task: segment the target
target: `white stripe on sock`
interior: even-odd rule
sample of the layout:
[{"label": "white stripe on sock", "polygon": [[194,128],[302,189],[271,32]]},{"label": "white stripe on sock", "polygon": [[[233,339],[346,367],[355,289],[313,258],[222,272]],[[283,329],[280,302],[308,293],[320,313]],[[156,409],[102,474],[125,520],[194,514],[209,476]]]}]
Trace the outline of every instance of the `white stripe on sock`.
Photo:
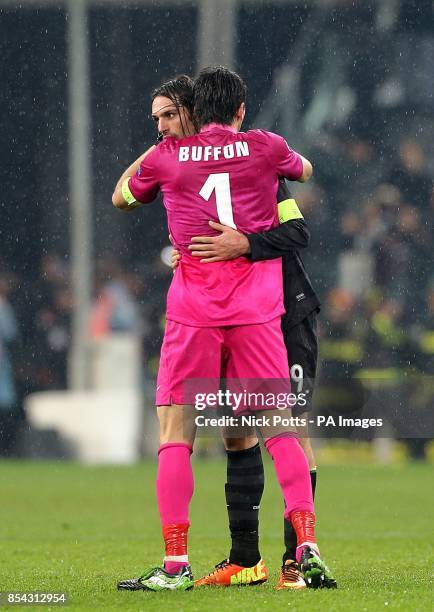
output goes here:
[{"label": "white stripe on sock", "polygon": [[188,563],[188,555],[182,555],[178,556],[165,556],[163,560],[163,564],[165,562],[175,562]]}]

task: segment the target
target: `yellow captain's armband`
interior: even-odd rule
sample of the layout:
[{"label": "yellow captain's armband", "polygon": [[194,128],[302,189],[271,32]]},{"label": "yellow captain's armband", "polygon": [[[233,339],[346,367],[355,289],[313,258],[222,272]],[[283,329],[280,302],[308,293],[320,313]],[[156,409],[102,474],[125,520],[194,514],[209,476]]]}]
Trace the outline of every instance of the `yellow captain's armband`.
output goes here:
[{"label": "yellow captain's armband", "polygon": [[293,199],[287,199],[278,203],[278,211],[279,223],[281,224],[287,221],[297,219],[302,219],[304,218],[295,200]]},{"label": "yellow captain's armband", "polygon": [[128,204],[128,205],[132,205],[136,203],[137,201],[135,197],[133,195],[129,187],[129,178],[131,177],[128,177],[123,181],[121,189],[122,195],[124,199]]}]

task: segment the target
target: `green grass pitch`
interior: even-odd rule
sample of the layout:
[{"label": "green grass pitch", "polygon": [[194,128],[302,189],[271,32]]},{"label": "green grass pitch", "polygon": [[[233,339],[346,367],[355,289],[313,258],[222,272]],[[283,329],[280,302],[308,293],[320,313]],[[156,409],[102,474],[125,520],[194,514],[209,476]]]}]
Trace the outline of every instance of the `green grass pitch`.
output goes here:
[{"label": "green grass pitch", "polygon": [[[154,491],[155,463],[146,463],[133,467],[88,467],[62,462],[0,462],[0,591],[67,591],[71,597],[68,609],[212,611],[279,610],[340,611],[387,610],[426,611],[432,609],[432,511],[433,507],[432,464],[387,467],[367,465],[344,465],[323,467],[319,469],[317,504],[319,542],[325,559],[333,569],[339,585],[337,591],[276,592],[275,587],[282,549],[282,503],[275,481],[272,464],[266,460],[266,489],[261,508],[261,550],[271,573],[270,581],[260,586],[223,589],[201,589],[184,593],[132,593],[116,591],[116,580],[137,576],[144,567],[160,563],[162,556],[162,544]],[[199,577],[226,556],[228,548],[224,494],[225,466],[223,460],[195,460],[194,467],[196,482],[191,514],[190,557],[195,576]]]}]

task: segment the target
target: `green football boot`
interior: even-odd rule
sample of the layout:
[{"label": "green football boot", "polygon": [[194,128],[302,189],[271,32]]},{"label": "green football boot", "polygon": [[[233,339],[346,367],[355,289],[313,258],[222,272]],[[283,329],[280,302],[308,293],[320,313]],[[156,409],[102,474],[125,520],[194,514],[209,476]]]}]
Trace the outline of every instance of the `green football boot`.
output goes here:
[{"label": "green football boot", "polygon": [[171,590],[186,591],[194,587],[194,581],[190,565],[186,565],[177,574],[170,574],[162,567],[153,567],[145,571],[139,578],[120,581],[117,585],[118,590],[123,590],[136,591],[140,590],[145,591],[156,591]]},{"label": "green football boot", "polygon": [[313,548],[307,546],[303,549],[299,566],[308,588],[337,588],[337,584],[329,568],[320,557],[317,551]]}]

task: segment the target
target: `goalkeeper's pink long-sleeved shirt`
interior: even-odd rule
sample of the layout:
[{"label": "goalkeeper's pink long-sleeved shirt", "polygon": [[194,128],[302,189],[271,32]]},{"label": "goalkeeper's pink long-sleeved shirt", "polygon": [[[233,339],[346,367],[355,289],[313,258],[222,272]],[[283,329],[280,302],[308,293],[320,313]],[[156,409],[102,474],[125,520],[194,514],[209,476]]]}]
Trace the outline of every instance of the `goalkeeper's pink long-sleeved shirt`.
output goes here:
[{"label": "goalkeeper's pink long-sleeved shirt", "polygon": [[167,296],[167,319],[193,326],[227,326],[267,322],[284,313],[281,258],[253,263],[243,256],[234,260],[204,264],[189,255],[187,248],[193,236],[218,234],[207,224],[211,220],[235,227],[243,233],[254,233],[271,229],[278,224],[276,201],[279,175],[295,181],[303,174],[302,158],[291,149],[283,138],[273,133],[260,130],[237,132],[231,127],[218,124],[208,124],[197,135],[180,139],[168,136],[143,160],[137,173],[129,182],[130,191],[139,202],[148,203],[153,201],[161,190],[167,212],[169,231],[173,238],[175,247],[181,251],[182,256]]}]

